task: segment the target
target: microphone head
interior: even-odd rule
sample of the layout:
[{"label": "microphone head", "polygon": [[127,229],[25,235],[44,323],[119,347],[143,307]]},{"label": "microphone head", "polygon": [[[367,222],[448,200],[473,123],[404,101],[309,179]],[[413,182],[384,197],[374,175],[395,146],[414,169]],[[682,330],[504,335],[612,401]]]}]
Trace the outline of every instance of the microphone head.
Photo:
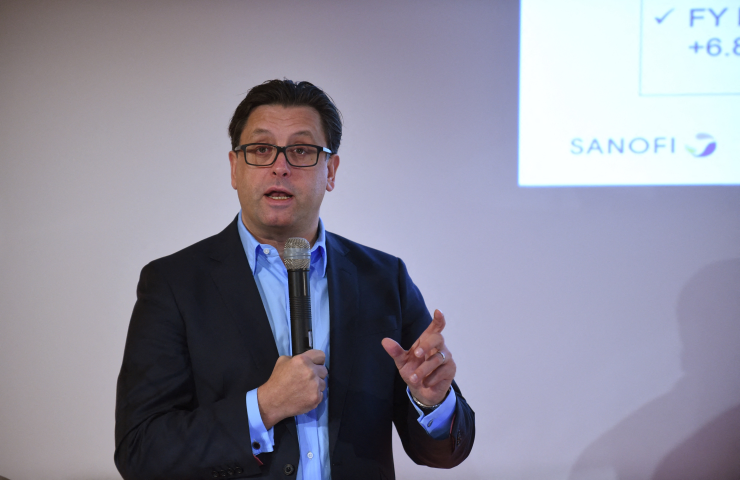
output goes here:
[{"label": "microphone head", "polygon": [[286,242],[283,255],[283,261],[288,271],[289,270],[309,270],[311,257],[310,250],[310,243],[306,239],[299,237],[291,237]]}]

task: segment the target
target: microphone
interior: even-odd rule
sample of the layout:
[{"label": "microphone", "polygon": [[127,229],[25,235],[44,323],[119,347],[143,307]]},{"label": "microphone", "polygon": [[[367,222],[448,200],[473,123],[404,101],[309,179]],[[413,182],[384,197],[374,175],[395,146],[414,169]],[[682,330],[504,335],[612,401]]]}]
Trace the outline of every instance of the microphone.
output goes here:
[{"label": "microphone", "polygon": [[310,286],[308,275],[310,266],[310,244],[305,238],[293,237],[287,240],[284,248],[283,261],[288,271],[288,280],[292,351],[292,355],[297,355],[313,348],[311,317]]}]

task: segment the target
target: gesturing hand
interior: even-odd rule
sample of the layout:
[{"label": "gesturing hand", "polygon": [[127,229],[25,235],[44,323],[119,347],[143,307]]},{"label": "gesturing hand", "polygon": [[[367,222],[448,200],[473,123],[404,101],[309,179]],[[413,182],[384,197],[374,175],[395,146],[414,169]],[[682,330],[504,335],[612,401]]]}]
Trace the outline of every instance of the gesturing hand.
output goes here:
[{"label": "gesturing hand", "polygon": [[456,372],[456,364],[450,352],[446,347],[441,333],[445,326],[445,317],[439,310],[435,310],[433,320],[427,328],[408,351],[403,349],[397,342],[390,338],[383,338],[382,344],[387,353],[393,358],[401,376],[408,386],[413,396],[422,403],[430,405],[438,404],[445,398]]},{"label": "gesturing hand", "polygon": [[302,354],[291,357],[287,356],[280,356],[277,361],[270,377],[266,383],[258,388],[257,396],[260,413],[265,427],[268,430],[282,419],[311,411],[321,402],[326,385],[325,379],[328,373],[324,365],[325,359],[325,353],[319,350],[310,350]]}]

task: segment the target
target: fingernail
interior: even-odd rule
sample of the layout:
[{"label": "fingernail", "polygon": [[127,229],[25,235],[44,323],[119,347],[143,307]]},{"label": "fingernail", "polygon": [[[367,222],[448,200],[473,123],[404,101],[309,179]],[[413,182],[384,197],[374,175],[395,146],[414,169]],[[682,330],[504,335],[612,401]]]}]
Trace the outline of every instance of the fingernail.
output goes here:
[{"label": "fingernail", "polygon": [[415,350],[415,355],[418,357],[423,357],[424,353],[423,349],[420,347]]},{"label": "fingernail", "polygon": [[416,383],[418,380],[418,376],[416,374],[412,374],[412,377],[411,375],[410,379],[412,383]]}]

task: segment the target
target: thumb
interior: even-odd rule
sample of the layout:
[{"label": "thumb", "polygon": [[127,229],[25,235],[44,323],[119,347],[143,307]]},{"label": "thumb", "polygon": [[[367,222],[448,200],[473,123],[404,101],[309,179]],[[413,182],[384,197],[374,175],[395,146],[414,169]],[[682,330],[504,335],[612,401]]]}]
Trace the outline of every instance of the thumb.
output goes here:
[{"label": "thumb", "polygon": [[391,356],[399,369],[405,364],[405,357],[407,352],[394,340],[390,338],[384,338],[381,343],[386,352]]}]

